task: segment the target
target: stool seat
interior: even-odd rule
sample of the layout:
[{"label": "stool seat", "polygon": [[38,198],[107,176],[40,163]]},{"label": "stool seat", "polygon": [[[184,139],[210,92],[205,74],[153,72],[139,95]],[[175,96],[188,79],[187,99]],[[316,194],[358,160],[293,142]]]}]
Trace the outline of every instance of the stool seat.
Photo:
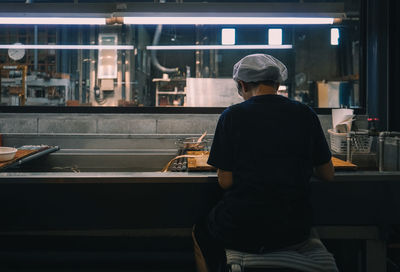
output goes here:
[{"label": "stool seat", "polygon": [[265,272],[280,271],[320,272],[337,272],[338,270],[333,255],[329,253],[322,243],[318,238],[313,237],[297,248],[293,247],[279,251],[262,254],[254,254],[228,249],[226,251],[227,263],[232,272],[253,271],[261,271]]}]

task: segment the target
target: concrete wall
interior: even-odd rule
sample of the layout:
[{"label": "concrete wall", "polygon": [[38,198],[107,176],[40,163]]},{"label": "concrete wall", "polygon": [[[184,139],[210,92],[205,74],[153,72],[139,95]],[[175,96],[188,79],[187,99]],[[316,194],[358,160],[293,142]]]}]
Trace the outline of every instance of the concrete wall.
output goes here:
[{"label": "concrete wall", "polygon": [[[31,133],[42,134],[53,133],[104,134],[198,134],[207,131],[211,134],[213,134],[219,115],[220,114],[67,114],[22,113],[18,114],[12,113],[0,113],[0,133]],[[332,127],[331,115],[319,115],[320,120],[324,131]],[[366,126],[366,116],[358,116],[356,123],[362,127]]]},{"label": "concrete wall", "polygon": [[[107,138],[131,141],[134,139],[138,140],[154,139],[169,138],[171,144],[175,141],[174,139],[185,137],[185,135],[198,135],[206,131],[211,135],[214,133],[219,114],[62,114],[26,113],[0,113],[0,134],[3,134],[4,145],[9,144],[16,145],[21,144],[60,144],[55,140],[64,138],[63,142],[68,138],[72,145],[75,140],[86,138],[85,146],[90,145],[89,142],[95,139]],[[321,125],[329,141],[327,130],[332,127],[331,115],[319,115]],[[367,124],[365,116],[359,116],[356,123],[359,128],[366,128]],[[47,141],[52,138],[51,143]],[[170,145],[166,148],[173,148]],[[47,139],[42,142],[39,141]]]},{"label": "concrete wall", "polygon": [[63,133],[84,134],[200,134],[207,130],[211,135],[214,131],[219,115],[215,114],[52,114],[30,113],[24,114],[4,113],[0,113],[0,133],[22,133],[45,134]]}]

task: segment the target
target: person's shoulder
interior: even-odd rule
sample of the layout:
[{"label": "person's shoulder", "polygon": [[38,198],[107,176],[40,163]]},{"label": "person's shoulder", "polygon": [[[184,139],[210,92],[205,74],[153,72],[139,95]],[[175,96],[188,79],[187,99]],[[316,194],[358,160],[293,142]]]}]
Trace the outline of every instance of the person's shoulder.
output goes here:
[{"label": "person's shoulder", "polygon": [[286,98],[290,101],[292,109],[291,114],[294,114],[303,121],[306,122],[316,123],[317,120],[319,120],[317,113],[315,112],[313,108],[301,102]]},{"label": "person's shoulder", "polygon": [[295,107],[300,111],[301,111],[307,114],[314,115],[316,116],[317,115],[313,108],[301,102],[295,100],[289,99],[288,98],[293,105]]},{"label": "person's shoulder", "polygon": [[221,115],[226,116],[230,116],[235,114],[243,109],[245,101],[240,103],[234,104],[228,107],[223,111]]}]

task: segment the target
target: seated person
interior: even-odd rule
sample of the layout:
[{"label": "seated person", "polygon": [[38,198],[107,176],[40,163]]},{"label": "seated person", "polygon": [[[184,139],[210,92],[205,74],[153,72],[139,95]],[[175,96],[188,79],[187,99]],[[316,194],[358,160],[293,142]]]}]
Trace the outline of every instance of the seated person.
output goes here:
[{"label": "seated person", "polygon": [[309,240],[312,219],[309,198],[309,181],[314,168],[317,176],[326,180],[332,180],[334,175],[331,154],[317,115],[310,107],[277,94],[279,84],[287,79],[287,70],[284,64],[272,56],[263,54],[254,54],[243,58],[233,67],[233,79],[237,82],[238,92],[246,101],[227,108],[220,116],[215,133],[208,163],[218,169],[218,182],[225,191],[221,200],[211,211],[205,220],[194,226],[193,233],[196,261],[198,271],[226,271],[225,248],[252,253],[265,253],[291,247]]}]

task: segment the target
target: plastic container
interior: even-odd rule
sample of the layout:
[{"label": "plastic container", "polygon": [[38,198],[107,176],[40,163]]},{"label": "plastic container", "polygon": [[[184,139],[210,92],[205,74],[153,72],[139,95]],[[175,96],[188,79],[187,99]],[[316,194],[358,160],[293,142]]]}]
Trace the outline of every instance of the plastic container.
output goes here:
[{"label": "plastic container", "polygon": [[[360,130],[356,132],[364,134],[360,134],[352,135],[351,142],[351,149],[352,153],[370,153],[373,137],[368,135],[368,130]],[[328,129],[328,134],[329,132],[330,138],[331,150],[337,153],[347,153],[347,133],[339,133],[335,132],[331,129]]]},{"label": "plastic container", "polygon": [[198,142],[198,137],[187,137],[189,138],[181,139],[177,140],[175,143],[178,148],[186,151],[188,150],[197,151],[206,151],[208,150],[208,146],[209,140],[205,139],[205,138]]},{"label": "plastic container", "polygon": [[14,158],[17,151],[17,149],[16,148],[8,147],[0,147],[0,162],[8,161],[13,159]]}]

